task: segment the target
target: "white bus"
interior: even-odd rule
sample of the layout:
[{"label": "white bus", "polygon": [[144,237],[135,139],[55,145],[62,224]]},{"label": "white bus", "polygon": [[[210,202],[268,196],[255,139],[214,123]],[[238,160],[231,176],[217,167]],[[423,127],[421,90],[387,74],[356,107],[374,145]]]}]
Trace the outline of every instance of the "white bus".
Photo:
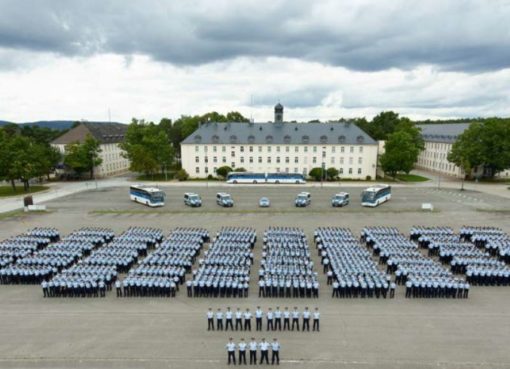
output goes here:
[{"label": "white bus", "polygon": [[361,206],[375,207],[391,199],[391,186],[383,184],[377,185],[368,188],[363,191],[361,197],[362,197],[361,202]]},{"label": "white bus", "polygon": [[147,205],[147,206],[154,207],[164,206],[165,202],[165,198],[166,194],[158,188],[152,187],[147,187],[140,185],[131,185],[130,188],[130,199],[135,202]]},{"label": "white bus", "polygon": [[243,184],[241,183],[250,184],[266,184],[264,183],[273,184],[303,184],[307,182],[302,174],[290,173],[260,173],[238,172],[232,172],[227,175],[227,183],[234,184]]}]

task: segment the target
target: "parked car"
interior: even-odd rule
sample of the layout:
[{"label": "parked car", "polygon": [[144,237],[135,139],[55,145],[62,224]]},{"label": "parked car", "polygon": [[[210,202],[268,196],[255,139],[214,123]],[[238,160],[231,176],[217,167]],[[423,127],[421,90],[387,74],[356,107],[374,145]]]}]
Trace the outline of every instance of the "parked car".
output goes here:
[{"label": "parked car", "polygon": [[270,207],[270,200],[266,197],[262,197],[261,199],[260,197],[259,203],[259,207]]},{"label": "parked car", "polygon": [[348,205],[349,203],[350,198],[349,193],[343,192],[342,192],[335,194],[332,198],[331,203],[333,207],[342,207]]},{"label": "parked car", "polygon": [[216,203],[221,206],[224,207],[233,207],[234,203],[232,198],[230,194],[221,192],[216,194]]},{"label": "parked car", "polygon": [[184,196],[184,201],[185,205],[192,207],[200,207],[202,206],[202,202],[201,198],[198,194],[194,193],[185,193]]},{"label": "parked car", "polygon": [[307,192],[302,192],[298,194],[295,200],[295,206],[298,207],[306,207],[311,204],[311,194]]}]

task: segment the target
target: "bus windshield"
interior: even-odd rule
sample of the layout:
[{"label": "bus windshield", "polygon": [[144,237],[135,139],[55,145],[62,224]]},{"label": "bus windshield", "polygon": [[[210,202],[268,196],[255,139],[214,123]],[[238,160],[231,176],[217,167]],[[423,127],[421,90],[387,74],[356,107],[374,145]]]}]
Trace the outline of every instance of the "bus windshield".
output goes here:
[{"label": "bus windshield", "polygon": [[151,201],[157,202],[161,202],[164,201],[165,193],[160,191],[161,192],[155,192],[151,194]]},{"label": "bus windshield", "polygon": [[375,198],[375,192],[371,191],[363,191],[362,196],[362,202],[371,201],[373,201]]}]

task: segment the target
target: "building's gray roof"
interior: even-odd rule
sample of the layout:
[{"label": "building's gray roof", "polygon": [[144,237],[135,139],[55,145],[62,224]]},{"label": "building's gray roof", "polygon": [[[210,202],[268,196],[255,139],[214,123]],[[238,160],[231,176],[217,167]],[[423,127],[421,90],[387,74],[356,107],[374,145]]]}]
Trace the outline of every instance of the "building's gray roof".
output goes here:
[{"label": "building's gray roof", "polygon": [[470,123],[441,123],[437,124],[425,124],[417,125],[421,130],[424,141],[428,142],[432,142],[451,143],[455,142],[459,135],[463,133],[465,129],[469,128]]},{"label": "building's gray roof", "polygon": [[376,144],[378,143],[357,126],[352,123],[247,123],[241,123],[237,122],[229,123],[219,123],[211,122],[202,124],[199,128],[184,140],[181,144],[295,144],[309,144],[313,145],[330,144]]},{"label": "building's gray roof", "polygon": [[51,143],[56,144],[68,144],[76,142],[83,142],[88,134],[92,136],[102,144],[115,143],[119,143],[123,141],[128,125],[117,123],[103,123],[81,122],[77,127],[73,128],[56,139]]}]

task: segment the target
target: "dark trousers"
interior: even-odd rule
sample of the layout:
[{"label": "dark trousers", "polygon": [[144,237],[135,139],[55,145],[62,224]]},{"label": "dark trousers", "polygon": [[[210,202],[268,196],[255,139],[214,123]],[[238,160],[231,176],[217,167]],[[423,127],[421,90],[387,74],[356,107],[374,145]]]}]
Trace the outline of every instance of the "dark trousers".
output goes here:
[{"label": "dark trousers", "polygon": [[237,319],[236,317],[235,331],[236,329],[236,331],[240,329],[240,330],[244,330],[243,329],[242,319]]},{"label": "dark trousers", "polygon": [[261,349],[261,355],[260,364],[262,364],[265,358],[266,364],[269,364],[268,353],[268,351],[266,350],[262,351]]},{"label": "dark trousers", "polygon": [[213,330],[214,332],[214,319],[210,318],[212,319],[208,319],[208,330]]},{"label": "dark trousers", "polygon": [[228,365],[230,365],[232,361],[235,366],[236,362],[235,351],[228,351]]},{"label": "dark trousers", "polygon": [[282,328],[281,322],[281,318],[277,318],[275,319],[274,330],[278,330],[281,331],[281,326]]},{"label": "dark trousers", "polygon": [[284,330],[290,330],[290,319],[288,318],[284,318],[284,322],[283,327]]},{"label": "dark trousers", "polygon": [[267,329],[265,330],[269,331],[274,329],[273,323],[273,319],[268,319],[267,322]]},{"label": "dark trousers", "polygon": [[299,322],[298,318],[293,318],[292,321],[292,330],[293,332],[295,325],[297,329],[298,332],[299,330]]},{"label": "dark trousers", "polygon": [[308,332],[310,330],[309,323],[309,319],[305,319],[304,317],[303,322],[302,330],[305,331],[305,328]]},{"label": "dark trousers", "polygon": [[233,326],[232,319],[226,319],[226,321],[225,330],[228,331],[228,327],[230,326],[232,331],[233,330],[234,330]]},{"label": "dark trousers", "polygon": [[223,320],[221,319],[217,319],[217,330],[223,330]]},{"label": "dark trousers", "polygon": [[272,364],[275,364],[275,360],[277,365],[279,365],[279,351],[274,351],[273,349],[272,354],[272,361],[271,359]]},{"label": "dark trousers", "polygon": [[256,329],[257,331],[261,331],[262,329],[262,318],[256,318]]},{"label": "dark trousers", "polygon": [[244,324],[244,330],[247,331],[251,331],[251,319],[245,319]]},{"label": "dark trousers", "polygon": [[320,331],[320,328],[319,319],[314,319],[313,322],[313,329],[311,330],[316,331],[314,330]]},{"label": "dark trousers", "polygon": [[246,351],[239,351],[239,365],[243,364],[244,362],[245,366],[247,364],[246,361]]},{"label": "dark trousers", "polygon": [[257,351],[255,350],[250,350],[250,365],[258,363],[257,362]]},{"label": "dark trousers", "polygon": [[116,289],[117,293],[117,297],[122,297],[122,295],[121,288],[118,288]]}]

